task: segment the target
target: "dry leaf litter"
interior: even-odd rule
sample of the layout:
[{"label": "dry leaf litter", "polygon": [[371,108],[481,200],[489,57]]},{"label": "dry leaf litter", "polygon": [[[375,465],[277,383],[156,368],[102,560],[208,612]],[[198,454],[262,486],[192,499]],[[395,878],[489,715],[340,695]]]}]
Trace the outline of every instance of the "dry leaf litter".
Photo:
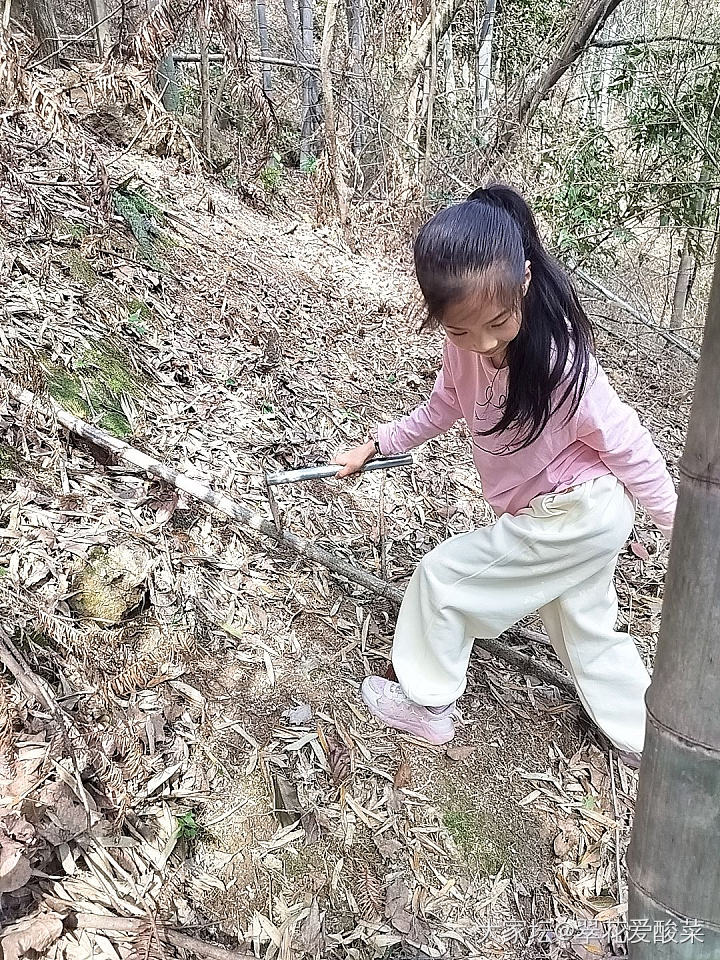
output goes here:
[{"label": "dry leaf litter", "polygon": [[[593,731],[574,697],[479,650],[472,664],[458,737],[447,749],[434,749],[376,726],[361,706],[357,689],[366,673],[385,669],[392,636],[392,607],[66,433],[45,409],[20,407],[5,391],[1,419],[0,597],[5,611],[0,684],[0,909],[6,958],[34,949],[55,958],[169,956],[177,949],[205,956],[361,958],[623,957],[624,864],[637,781]],[[414,334],[415,294],[402,251],[396,258],[348,250],[329,229],[315,227],[300,197],[269,217],[187,166],[188,157],[157,157],[120,143],[90,123],[100,108],[84,101],[83,151],[48,133],[55,121],[28,109],[4,118],[0,194],[1,358],[4,378],[59,404],[270,518],[263,471],[326,462],[337,449],[361,440],[368,425],[413,407],[433,386],[439,341]],[[280,488],[276,495],[284,526],[385,580],[402,585],[423,553],[443,539],[491,520],[459,427],[416,453],[413,470]],[[637,407],[674,468],[684,435],[694,369],[594,300],[588,305],[614,333],[600,337],[599,352],[617,389]],[[620,557],[618,580],[622,617],[650,667],[658,630],[667,547],[640,513],[632,547]],[[549,663],[554,657],[538,633],[506,642]]]}]

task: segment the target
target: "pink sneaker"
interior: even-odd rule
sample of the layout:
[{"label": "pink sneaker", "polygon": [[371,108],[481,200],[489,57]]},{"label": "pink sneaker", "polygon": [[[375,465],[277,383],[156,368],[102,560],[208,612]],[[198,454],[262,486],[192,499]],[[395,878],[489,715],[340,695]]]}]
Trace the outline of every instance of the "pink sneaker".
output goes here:
[{"label": "pink sneaker", "polygon": [[376,676],[365,678],[361,688],[362,697],[370,712],[375,718],[390,727],[410,734],[436,745],[446,744],[455,737],[455,726],[453,720],[454,703],[439,713],[435,713],[407,698],[398,683]]}]

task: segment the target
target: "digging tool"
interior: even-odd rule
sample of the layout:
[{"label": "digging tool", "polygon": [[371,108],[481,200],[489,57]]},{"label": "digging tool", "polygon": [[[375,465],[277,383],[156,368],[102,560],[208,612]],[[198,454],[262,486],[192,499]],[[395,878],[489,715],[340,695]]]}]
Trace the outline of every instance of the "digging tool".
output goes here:
[{"label": "digging tool", "polygon": [[[301,468],[293,470],[264,473],[265,487],[274,521],[278,530],[282,530],[282,518],[272,488],[274,486],[319,479],[334,478],[343,467],[336,464],[327,464],[318,466]],[[359,472],[370,472],[406,466],[412,466],[413,461],[411,453],[400,455],[375,458],[364,465]]]}]

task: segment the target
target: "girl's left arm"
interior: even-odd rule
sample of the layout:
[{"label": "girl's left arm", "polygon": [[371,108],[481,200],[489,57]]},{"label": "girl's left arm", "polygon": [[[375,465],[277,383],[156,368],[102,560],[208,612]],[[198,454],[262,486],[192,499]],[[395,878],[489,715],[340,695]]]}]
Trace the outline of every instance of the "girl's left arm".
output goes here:
[{"label": "girl's left arm", "polygon": [[675,487],[663,457],[653,441],[649,431],[641,424],[636,412],[619,398],[602,368],[598,364],[593,382],[587,389],[578,411],[578,438],[597,452],[607,467],[645,508],[661,532],[669,539],[671,534],[677,499]]}]

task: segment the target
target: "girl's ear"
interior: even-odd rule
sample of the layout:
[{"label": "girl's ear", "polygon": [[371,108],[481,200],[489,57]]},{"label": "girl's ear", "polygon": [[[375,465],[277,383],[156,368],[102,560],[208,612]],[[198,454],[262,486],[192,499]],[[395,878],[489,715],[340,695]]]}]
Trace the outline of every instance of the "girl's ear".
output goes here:
[{"label": "girl's ear", "polygon": [[525,275],[523,285],[523,297],[527,294],[531,280],[532,273],[531,270],[531,262],[526,260],[525,267]]}]

